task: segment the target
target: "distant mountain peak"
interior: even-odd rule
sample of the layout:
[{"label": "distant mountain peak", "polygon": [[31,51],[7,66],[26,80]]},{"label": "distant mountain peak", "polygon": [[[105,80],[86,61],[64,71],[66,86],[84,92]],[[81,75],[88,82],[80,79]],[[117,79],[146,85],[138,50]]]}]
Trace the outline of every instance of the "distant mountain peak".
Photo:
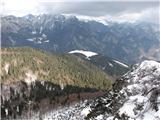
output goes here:
[{"label": "distant mountain peak", "polygon": [[[6,16],[1,19],[2,23],[1,28],[2,35],[1,39],[1,43],[2,47],[7,47],[28,46],[38,48],[51,52],[67,52],[76,49],[89,50],[93,50],[97,53],[103,54],[105,55],[126,63],[133,64],[138,62],[144,60],[144,58],[150,58],[155,60],[159,60],[159,56],[158,52],[160,51],[159,44],[159,33],[156,26],[152,24],[141,23],[137,24],[133,23],[120,23],[110,22],[107,26],[102,23],[100,18],[96,19],[88,18],[82,16],[80,17],[71,15],[67,16],[65,15],[61,15],[43,14],[38,16],[29,15],[22,17]],[[87,19],[88,22],[85,22],[85,20],[80,20],[79,18]]]}]

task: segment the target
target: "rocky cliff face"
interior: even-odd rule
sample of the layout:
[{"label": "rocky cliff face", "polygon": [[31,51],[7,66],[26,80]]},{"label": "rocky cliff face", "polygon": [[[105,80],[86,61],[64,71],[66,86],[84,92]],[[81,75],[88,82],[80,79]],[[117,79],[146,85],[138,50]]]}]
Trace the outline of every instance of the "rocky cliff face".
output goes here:
[{"label": "rocky cliff face", "polygon": [[112,120],[117,118],[119,120],[148,120],[159,120],[160,118],[160,102],[159,104],[160,96],[160,64],[159,62],[151,61],[145,61],[140,64],[135,65],[131,71],[126,74],[118,81],[114,84],[113,88],[114,89],[102,97],[94,101],[90,107],[91,109],[90,113],[87,115],[86,119],[94,119],[98,117],[102,119]]}]

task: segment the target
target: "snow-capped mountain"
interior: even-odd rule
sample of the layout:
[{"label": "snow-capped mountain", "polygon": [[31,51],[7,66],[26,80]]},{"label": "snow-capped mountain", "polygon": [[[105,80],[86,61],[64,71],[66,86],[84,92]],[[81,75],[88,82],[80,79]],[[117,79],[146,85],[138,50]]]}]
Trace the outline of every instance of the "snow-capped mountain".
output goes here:
[{"label": "snow-capped mountain", "polygon": [[65,120],[66,118],[70,120],[85,120],[83,119],[92,120],[160,120],[160,87],[159,89],[160,83],[160,63],[155,61],[145,61],[141,63],[134,65],[132,70],[125,74],[121,79],[116,81],[116,82],[113,86],[113,90],[105,94],[105,95],[94,100],[91,100],[85,101],[72,105],[61,108],[58,108],[55,112],[54,110],[41,115],[41,118],[46,119],[48,119]]},{"label": "snow-capped mountain", "polygon": [[6,16],[1,19],[1,28],[2,35],[1,39],[2,47],[30,46],[31,47],[39,48],[43,49],[47,51],[56,52],[66,52],[71,51],[76,49],[80,49],[90,51],[94,51],[124,62],[129,63],[136,63],[139,61],[146,59],[159,59],[160,46],[159,35],[159,31],[157,31],[157,26],[152,24],[136,23],[119,23],[111,22],[106,25],[99,21],[93,19],[88,21],[83,20],[77,16],[56,15],[44,14],[45,15],[32,16],[34,15],[29,15],[22,17]]}]

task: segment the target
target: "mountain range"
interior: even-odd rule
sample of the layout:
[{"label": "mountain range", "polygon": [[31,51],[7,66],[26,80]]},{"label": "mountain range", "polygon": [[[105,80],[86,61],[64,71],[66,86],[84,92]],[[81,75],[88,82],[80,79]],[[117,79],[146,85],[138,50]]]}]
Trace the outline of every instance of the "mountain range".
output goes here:
[{"label": "mountain range", "polygon": [[160,44],[160,38],[159,34],[160,32],[157,24],[141,22],[131,23],[119,23],[111,22],[107,25],[97,21],[84,21],[74,16],[56,15],[45,14],[36,16],[32,15],[27,15],[23,17],[8,16],[2,17],[1,22],[2,22],[1,29],[2,34],[1,41],[2,47],[11,47],[24,46],[28,46],[36,48],[40,48],[47,51],[54,52],[63,52],[61,53],[72,51],[77,49],[82,50],[94,51],[98,53],[102,54],[126,63],[132,64],[141,61],[145,59],[152,59],[159,60]]}]

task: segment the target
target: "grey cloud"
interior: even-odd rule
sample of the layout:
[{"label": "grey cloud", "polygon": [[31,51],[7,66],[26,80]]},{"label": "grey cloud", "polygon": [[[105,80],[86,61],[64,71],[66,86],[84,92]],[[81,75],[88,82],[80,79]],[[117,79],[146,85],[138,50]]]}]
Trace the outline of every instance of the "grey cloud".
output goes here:
[{"label": "grey cloud", "polygon": [[[147,0],[139,2],[137,1],[139,0],[121,0],[121,3],[120,0],[107,0],[108,2],[100,0],[51,0],[33,0],[33,2],[28,3],[28,1],[24,0],[26,4],[26,5],[21,2],[21,5],[17,5],[19,4],[18,0],[15,0],[15,4],[13,6],[9,3],[14,0],[5,0],[5,5],[4,3],[2,7],[3,9],[1,13],[4,13],[1,15],[10,15],[23,16],[27,14],[32,14],[36,15],[45,13],[56,14],[72,14],[86,16],[99,17],[103,18],[106,16],[114,19],[129,19],[129,18],[134,20],[137,16],[136,14],[144,14],[141,19],[144,20],[156,21],[154,20],[159,21],[159,8],[157,7],[160,7],[159,0],[153,1],[155,0]],[[147,10],[147,13],[143,12]],[[9,4],[9,6],[6,5]]]},{"label": "grey cloud", "polygon": [[42,6],[44,12],[45,11],[46,13],[61,14],[77,14],[91,16],[96,16],[113,15],[117,15],[125,13],[136,13],[144,11],[144,10],[158,7],[158,1],[152,1],[154,2],[149,1],[151,2],[58,2],[44,2],[39,5]]}]

